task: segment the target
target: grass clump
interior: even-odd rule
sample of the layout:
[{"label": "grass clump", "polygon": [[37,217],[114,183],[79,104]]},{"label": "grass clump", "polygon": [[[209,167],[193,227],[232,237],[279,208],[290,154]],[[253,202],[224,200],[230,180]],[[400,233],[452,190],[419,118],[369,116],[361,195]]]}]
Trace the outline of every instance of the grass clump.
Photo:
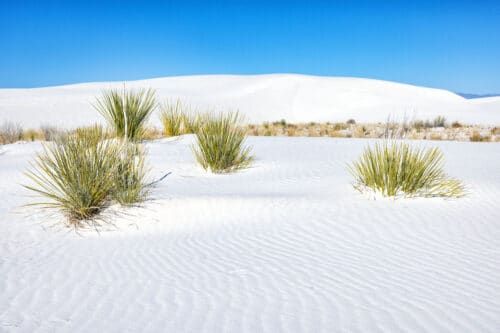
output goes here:
[{"label": "grass clump", "polygon": [[146,182],[146,178],[147,170],[145,166],[145,151],[139,146],[135,144],[123,142],[119,152],[116,164],[116,171],[113,175],[113,189],[111,195],[112,199],[123,205],[132,205],[143,201],[147,198],[150,189]]},{"label": "grass clump", "polygon": [[161,108],[160,119],[163,126],[163,132],[165,136],[176,136],[184,134],[192,134],[198,131],[202,117],[199,115],[192,112],[190,108],[178,100],[174,103],[164,103]]},{"label": "grass clump", "polygon": [[196,143],[193,149],[196,159],[205,170],[209,170],[215,173],[223,173],[235,171],[249,166],[253,159],[250,148],[243,145],[246,137],[245,133],[245,129],[241,127],[241,119],[238,113],[231,113],[225,114],[221,113],[217,115],[209,115],[205,116],[196,135]]},{"label": "grass clump", "polygon": [[157,106],[155,98],[155,93],[152,89],[135,91],[123,89],[123,91],[113,90],[104,91],[101,97],[99,97],[93,107],[105,118],[109,125],[114,131],[116,137],[125,138],[131,141],[138,141],[142,139],[145,129],[145,125],[148,119]]},{"label": "grass clump", "polygon": [[477,131],[472,131],[474,132],[470,135],[469,140],[472,142],[488,142],[491,140],[491,136],[487,135],[482,135]]},{"label": "grass clump", "polygon": [[26,187],[49,199],[49,201],[36,204],[49,208],[56,208],[62,210],[68,217],[71,223],[77,225],[78,221],[91,218],[99,212],[107,203],[109,194],[113,186],[113,173],[116,161],[117,147],[111,141],[101,142],[102,134],[102,129],[96,126],[91,129],[81,130],[74,134],[59,138],[51,145],[44,146],[44,151],[38,154],[32,170],[27,173],[28,177],[32,180],[34,184]]},{"label": "grass clump", "polygon": [[17,123],[9,122],[4,122],[0,127],[0,144],[8,144],[16,142],[22,140],[24,131],[21,125]]},{"label": "grass clump", "polygon": [[33,183],[25,186],[48,200],[33,204],[48,208],[55,208],[61,210],[68,218],[69,223],[76,227],[82,226],[85,221],[90,221],[107,206],[114,199],[121,203],[127,204],[134,200],[141,200],[145,194],[143,155],[130,152],[128,147],[132,144],[125,141],[107,140],[105,132],[98,126],[78,129],[72,133],[58,137],[51,143],[44,146],[44,150],[38,154],[27,175]]},{"label": "grass clump", "polygon": [[350,166],[350,170],[355,179],[355,188],[361,191],[368,188],[380,193],[385,196],[418,196],[431,197],[435,196],[452,197],[459,197],[464,195],[464,186],[460,181],[447,176],[443,170],[443,164],[444,160],[442,152],[437,148],[425,149],[415,148],[404,142],[399,143],[387,141],[383,143],[377,143],[373,148],[367,147],[360,158]]},{"label": "grass clump", "polygon": [[175,103],[166,103],[161,106],[160,120],[163,126],[163,131],[165,136],[177,136],[183,134],[183,124],[186,116],[183,112],[183,107],[180,101],[176,101]]},{"label": "grass clump", "polygon": [[442,116],[438,116],[433,120],[432,125],[432,127],[446,127],[446,118]]}]

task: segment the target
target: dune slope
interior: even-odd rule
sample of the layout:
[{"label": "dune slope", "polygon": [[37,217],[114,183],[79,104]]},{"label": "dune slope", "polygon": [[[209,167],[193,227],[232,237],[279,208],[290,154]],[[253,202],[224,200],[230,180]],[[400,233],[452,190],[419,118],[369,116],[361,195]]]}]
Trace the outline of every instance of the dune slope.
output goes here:
[{"label": "dune slope", "polygon": [[[426,88],[392,82],[368,79],[341,77],[321,77],[285,74],[247,76],[221,75],[170,77],[137,81],[89,83],[54,87],[30,89],[0,89],[0,121],[7,120],[19,122],[28,127],[37,127],[43,124],[72,127],[91,123],[102,119],[90,105],[104,88],[155,88],[161,101],[178,98],[201,110],[240,110],[250,122],[275,121],[285,118],[288,122],[331,121],[346,121],[351,118],[359,122],[384,122],[390,116],[397,120],[410,119],[432,119],[440,115],[445,117],[450,121],[460,121],[465,123],[493,125],[500,124],[500,99],[486,105],[479,99],[471,101],[445,90]],[[152,120],[158,124],[157,117]]]}]

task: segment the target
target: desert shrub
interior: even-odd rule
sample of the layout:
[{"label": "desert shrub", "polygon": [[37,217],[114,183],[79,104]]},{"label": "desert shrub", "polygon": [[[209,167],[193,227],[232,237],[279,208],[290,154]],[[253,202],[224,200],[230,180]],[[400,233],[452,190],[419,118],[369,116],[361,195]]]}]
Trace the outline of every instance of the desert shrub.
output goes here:
[{"label": "desert shrub", "polygon": [[100,212],[106,205],[113,186],[113,173],[115,169],[117,154],[117,147],[112,141],[102,141],[102,130],[97,126],[92,130],[83,130],[76,133],[58,138],[53,144],[44,146],[44,151],[36,156],[36,161],[32,166],[32,170],[28,171],[27,176],[33,181],[33,185],[26,185],[25,187],[49,199],[47,202],[35,203],[48,208],[56,208],[61,210],[68,216],[70,223],[78,226],[81,220],[88,219]]},{"label": "desert shrub", "polygon": [[197,132],[203,119],[206,116],[202,115],[196,114],[190,111],[189,111],[182,113],[182,132],[185,134],[193,134]]},{"label": "desert shrub", "polygon": [[168,104],[162,106],[162,109],[160,114],[160,118],[163,128],[163,132],[165,136],[177,136],[182,134],[181,130],[183,121],[183,114],[176,107]]},{"label": "desert shrub", "polygon": [[411,127],[413,127],[418,132],[425,128],[426,128],[426,123],[422,120],[415,120],[411,122]]},{"label": "desert shrub", "polygon": [[44,137],[42,132],[37,130],[32,129],[28,129],[23,132],[23,140],[27,141],[44,140]]},{"label": "desert shrub", "polygon": [[221,173],[230,172],[247,167],[251,164],[253,157],[250,155],[251,149],[244,146],[245,136],[245,131],[241,126],[241,119],[238,113],[232,113],[224,114],[222,113],[217,115],[207,116],[204,120],[196,134],[196,143],[193,149],[196,159],[204,169],[209,170],[215,173]]},{"label": "desert shrub", "polygon": [[366,128],[363,126],[355,126],[352,132],[352,136],[356,138],[361,138],[365,137]]},{"label": "desert shrub", "polygon": [[96,100],[94,107],[106,120],[109,125],[113,130],[116,137],[123,138],[133,141],[138,141],[142,139],[144,128],[148,119],[157,106],[155,98],[155,91],[150,89],[146,90],[142,90],[137,91],[129,90],[124,90],[121,92],[117,90],[112,90],[104,91],[101,97]]},{"label": "desert shrub", "polygon": [[[334,123],[333,126],[333,130],[336,131],[344,130],[350,127],[346,124],[348,123]],[[350,123],[353,125],[356,123]]]},{"label": "desert shrub", "polygon": [[179,100],[174,103],[168,102],[162,105],[161,108],[160,119],[163,126],[164,135],[169,136],[176,136],[186,134],[196,133],[202,120],[203,116],[192,112],[190,108],[182,103]]},{"label": "desert shrub", "polygon": [[492,128],[490,132],[491,132],[492,135],[500,135],[500,127],[495,127],[493,128]]},{"label": "desert shrub", "polygon": [[9,122],[4,122],[0,127],[0,144],[8,144],[13,143],[19,141],[23,139],[23,129],[21,125],[17,123]]},{"label": "desert shrub", "polygon": [[430,133],[429,139],[431,140],[438,141],[442,140],[443,138],[442,133]]},{"label": "desert shrub", "polygon": [[146,182],[146,177],[147,171],[145,165],[145,153],[142,147],[133,143],[123,142],[122,141],[116,164],[116,170],[113,174],[113,178],[114,182],[111,194],[112,199],[123,205],[130,205],[144,201],[147,197],[150,189]]},{"label": "desert shrub", "polygon": [[432,127],[445,127],[446,125],[446,118],[442,116],[438,116],[433,120],[432,125]]},{"label": "desert shrub", "polygon": [[57,139],[59,137],[66,134],[66,131],[60,129],[56,127],[48,125],[42,125],[40,128],[41,132],[45,141],[53,141]]},{"label": "desert shrub", "polygon": [[485,135],[486,136],[481,135],[478,131],[473,131],[469,138],[470,141],[473,142],[487,142],[491,140],[491,136]]},{"label": "desert shrub", "polygon": [[377,143],[373,148],[367,147],[360,158],[350,166],[350,170],[355,179],[354,187],[361,191],[368,188],[378,192],[385,196],[395,196],[399,195],[412,196],[433,196],[458,197],[464,195],[464,187],[460,181],[448,177],[443,170],[443,155],[438,148],[424,149],[414,148],[403,142],[399,143],[386,141],[382,143]]},{"label": "desert shrub", "polygon": [[272,123],[273,126],[277,126],[286,127],[287,123],[285,119],[281,119],[280,121],[276,121]]},{"label": "desert shrub", "polygon": [[356,121],[353,119],[348,119],[346,123],[350,125],[352,125],[356,124]]},{"label": "desert shrub", "polygon": [[151,140],[158,139],[162,137],[162,130],[157,129],[159,128],[151,127],[145,127],[143,131],[142,138],[144,140]]},{"label": "desert shrub", "polygon": [[462,128],[463,126],[463,124],[459,123],[461,122],[455,121],[453,123],[452,121],[451,127],[454,128]]},{"label": "desert shrub", "polygon": [[296,136],[297,134],[297,126],[292,124],[288,124],[286,130],[286,135],[289,136]]},{"label": "desert shrub", "polygon": [[145,186],[143,180],[143,155],[137,154],[131,157],[132,153],[127,150],[131,143],[119,140],[106,140],[106,135],[100,126],[94,126],[79,129],[64,136],[57,137],[54,142],[44,145],[44,150],[38,154],[27,175],[33,184],[23,186],[48,200],[33,204],[44,207],[59,209],[67,216],[70,224],[76,227],[82,226],[84,221],[93,222],[93,217],[103,210],[114,198],[119,202],[128,204],[134,198],[142,198],[146,194],[145,190],[138,190],[139,184]]}]

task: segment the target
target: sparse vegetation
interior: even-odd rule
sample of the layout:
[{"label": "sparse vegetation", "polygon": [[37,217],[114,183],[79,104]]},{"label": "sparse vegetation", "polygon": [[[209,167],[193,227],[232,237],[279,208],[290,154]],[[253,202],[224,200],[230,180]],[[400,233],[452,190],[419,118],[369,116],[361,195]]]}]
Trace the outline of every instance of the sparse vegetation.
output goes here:
[{"label": "sparse vegetation", "polygon": [[163,126],[163,132],[165,136],[177,136],[182,134],[182,128],[184,119],[184,115],[181,108],[182,106],[179,100],[178,102],[172,103],[166,103],[161,106],[160,120]]},{"label": "sparse vegetation", "polygon": [[433,120],[432,125],[434,127],[445,127],[446,125],[446,118],[442,116],[438,116]]},{"label": "sparse vegetation", "polygon": [[215,173],[221,173],[230,172],[247,167],[251,164],[253,157],[250,155],[251,149],[244,146],[245,136],[245,129],[241,127],[241,119],[238,113],[232,113],[224,114],[222,113],[218,115],[207,116],[204,120],[196,134],[197,141],[193,149],[196,159],[204,169],[209,170]]},{"label": "sparse vegetation", "polygon": [[82,226],[85,221],[94,222],[93,217],[104,209],[113,198],[120,202],[128,203],[131,198],[143,198],[144,192],[138,188],[144,186],[142,169],[144,156],[139,154],[131,156],[128,151],[123,149],[124,142],[119,140],[105,140],[105,134],[101,127],[95,126],[79,129],[70,134],[56,138],[54,142],[44,146],[43,152],[39,153],[27,174],[33,183],[24,186],[48,200],[33,204],[48,208],[55,208],[61,210],[68,218],[69,223],[76,227]]},{"label": "sparse vegetation", "polygon": [[491,141],[491,136],[487,135],[482,135],[477,131],[473,131],[469,138],[471,142],[487,142]]},{"label": "sparse vegetation", "polygon": [[59,129],[56,127],[48,125],[42,125],[40,129],[43,136],[44,140],[49,141],[53,141],[57,139],[59,137],[66,134],[66,131]]},{"label": "sparse vegetation", "polygon": [[138,141],[142,139],[146,122],[157,106],[155,98],[155,93],[152,89],[135,91],[124,89],[122,92],[115,90],[104,91],[101,97],[97,99],[94,108],[101,113],[113,130],[116,137],[121,138],[125,138],[131,141]]},{"label": "sparse vegetation", "polygon": [[21,125],[17,123],[9,122],[4,122],[0,127],[0,144],[8,144],[13,143],[19,141],[23,139],[23,129]]},{"label": "sparse vegetation", "polygon": [[113,178],[114,182],[111,196],[114,200],[123,205],[132,205],[143,201],[147,198],[150,189],[146,182],[146,178],[147,170],[145,164],[145,153],[143,148],[134,143],[122,142],[119,152],[116,164],[116,172],[113,173]]},{"label": "sparse vegetation", "polygon": [[443,155],[438,148],[424,149],[414,148],[403,142],[385,142],[377,143],[373,148],[367,147],[359,160],[350,165],[350,170],[355,179],[355,188],[361,191],[368,188],[380,193],[385,196],[432,196],[459,197],[464,194],[464,187],[460,181],[448,177],[443,170]]},{"label": "sparse vegetation", "polygon": [[160,120],[161,120],[163,127],[163,132],[165,136],[176,136],[186,134],[196,133],[202,120],[203,116],[194,113],[184,104],[178,100],[174,103],[168,102],[161,106]]}]

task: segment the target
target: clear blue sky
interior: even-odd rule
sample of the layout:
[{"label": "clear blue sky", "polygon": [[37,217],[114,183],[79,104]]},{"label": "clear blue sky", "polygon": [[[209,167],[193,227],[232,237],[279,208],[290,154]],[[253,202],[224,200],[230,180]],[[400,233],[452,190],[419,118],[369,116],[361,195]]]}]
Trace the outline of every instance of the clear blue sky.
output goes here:
[{"label": "clear blue sky", "polygon": [[370,77],[473,93],[500,93],[500,2],[420,1],[274,1],[161,1],[44,1],[0,0],[0,87],[32,87],[91,81],[126,80],[176,75],[226,73],[234,74],[289,73]]}]

